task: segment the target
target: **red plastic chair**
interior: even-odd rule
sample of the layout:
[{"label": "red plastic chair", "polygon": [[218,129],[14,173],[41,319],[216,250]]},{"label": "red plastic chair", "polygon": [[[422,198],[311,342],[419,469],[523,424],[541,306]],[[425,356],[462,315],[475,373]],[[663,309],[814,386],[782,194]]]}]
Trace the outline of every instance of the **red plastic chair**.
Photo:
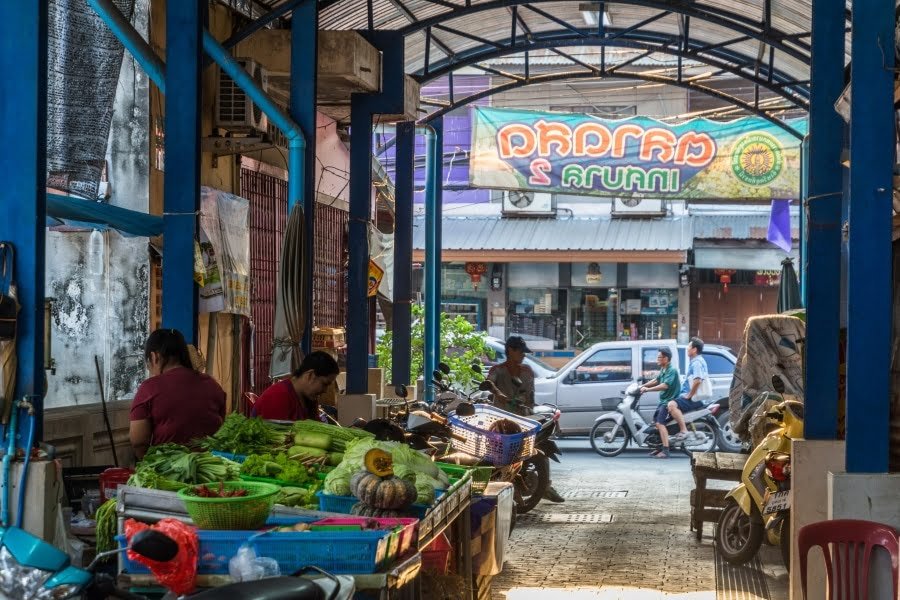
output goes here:
[{"label": "red plastic chair", "polygon": [[869,521],[848,519],[825,521],[811,524],[801,528],[798,537],[801,582],[803,597],[807,598],[807,576],[808,552],[814,546],[819,546],[824,555],[830,600],[866,600],[868,596],[869,568],[873,549],[880,546],[890,553],[892,565],[893,597],[897,597],[898,573],[898,557],[900,553],[897,530],[889,526]]}]

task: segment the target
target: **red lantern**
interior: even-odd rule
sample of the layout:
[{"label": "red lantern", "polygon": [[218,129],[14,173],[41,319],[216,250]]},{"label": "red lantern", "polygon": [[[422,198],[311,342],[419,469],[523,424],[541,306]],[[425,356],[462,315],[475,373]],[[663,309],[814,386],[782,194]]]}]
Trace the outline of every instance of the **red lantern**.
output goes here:
[{"label": "red lantern", "polygon": [[715,272],[719,279],[719,281],[723,286],[723,293],[728,293],[729,285],[732,281],[732,276],[737,272],[732,269],[716,269]]},{"label": "red lantern", "polygon": [[469,275],[475,289],[476,291],[481,280],[481,276],[485,274],[487,270],[487,267],[485,263],[479,263],[469,262],[465,264],[465,271]]}]

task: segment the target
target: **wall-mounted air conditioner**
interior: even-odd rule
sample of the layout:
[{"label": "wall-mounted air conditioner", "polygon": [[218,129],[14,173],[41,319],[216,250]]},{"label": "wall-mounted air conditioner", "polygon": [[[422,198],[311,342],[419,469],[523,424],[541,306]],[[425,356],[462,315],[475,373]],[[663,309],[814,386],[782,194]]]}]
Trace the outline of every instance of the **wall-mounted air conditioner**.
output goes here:
[{"label": "wall-mounted air conditioner", "polygon": [[637,197],[630,197],[628,198],[615,198],[613,201],[612,212],[612,216],[631,217],[645,216],[648,217],[665,216],[667,212],[667,207],[665,201],[660,199],[649,199]]},{"label": "wall-mounted air conditioner", "polygon": [[544,215],[551,215],[555,213],[555,204],[553,194],[545,192],[539,192],[523,190],[512,190],[502,192],[502,211],[504,215],[514,216],[521,215],[527,216]]},{"label": "wall-mounted air conditioner", "polygon": [[[215,126],[233,132],[249,133],[254,132],[266,132],[268,128],[268,120],[262,111],[248,95],[225,73],[219,70],[219,75],[215,107]],[[264,92],[268,92],[268,80],[266,70],[258,63],[248,58],[237,58],[237,62],[247,71]]]}]

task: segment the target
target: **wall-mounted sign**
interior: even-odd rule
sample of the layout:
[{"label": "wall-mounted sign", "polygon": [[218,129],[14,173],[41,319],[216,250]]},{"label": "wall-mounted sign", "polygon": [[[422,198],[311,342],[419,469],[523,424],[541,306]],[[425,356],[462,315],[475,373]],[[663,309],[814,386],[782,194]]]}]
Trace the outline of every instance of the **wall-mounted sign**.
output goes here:
[{"label": "wall-mounted sign", "polygon": [[[475,187],[620,197],[639,196],[664,198],[750,200],[790,199],[798,197],[800,180],[800,140],[767,121],[756,116],[723,123],[697,118],[675,125],[643,117],[611,120],[580,114],[551,113],[475,107],[469,182]],[[807,130],[806,120],[790,120],[790,126],[803,133]]]},{"label": "wall-mounted sign", "polygon": [[368,270],[368,297],[374,297],[377,293],[382,279],[384,275],[384,271],[380,266],[370,259]]}]

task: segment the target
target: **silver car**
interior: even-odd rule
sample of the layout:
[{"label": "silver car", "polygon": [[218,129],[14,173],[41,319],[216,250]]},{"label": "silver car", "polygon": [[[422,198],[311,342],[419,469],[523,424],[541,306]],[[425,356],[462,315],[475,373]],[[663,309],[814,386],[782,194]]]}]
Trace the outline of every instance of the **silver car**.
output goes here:
[{"label": "silver car", "polygon": [[[687,367],[686,344],[679,344],[674,340],[602,342],[591,346],[552,375],[535,381],[536,403],[554,404],[560,411],[559,436],[587,436],[596,418],[602,414],[615,410],[622,397],[623,390],[632,382],[642,383],[652,380],[658,372],[657,359],[659,347],[668,347],[673,353],[672,363],[683,377]],[[742,442],[733,434],[728,418],[727,401],[736,358],[729,348],[706,343],[703,354],[708,366],[714,396],[707,403],[718,402],[722,407],[716,417],[722,429],[722,451],[739,451]],[[642,394],[638,408],[644,419],[650,422],[659,401],[659,392]]]}]

